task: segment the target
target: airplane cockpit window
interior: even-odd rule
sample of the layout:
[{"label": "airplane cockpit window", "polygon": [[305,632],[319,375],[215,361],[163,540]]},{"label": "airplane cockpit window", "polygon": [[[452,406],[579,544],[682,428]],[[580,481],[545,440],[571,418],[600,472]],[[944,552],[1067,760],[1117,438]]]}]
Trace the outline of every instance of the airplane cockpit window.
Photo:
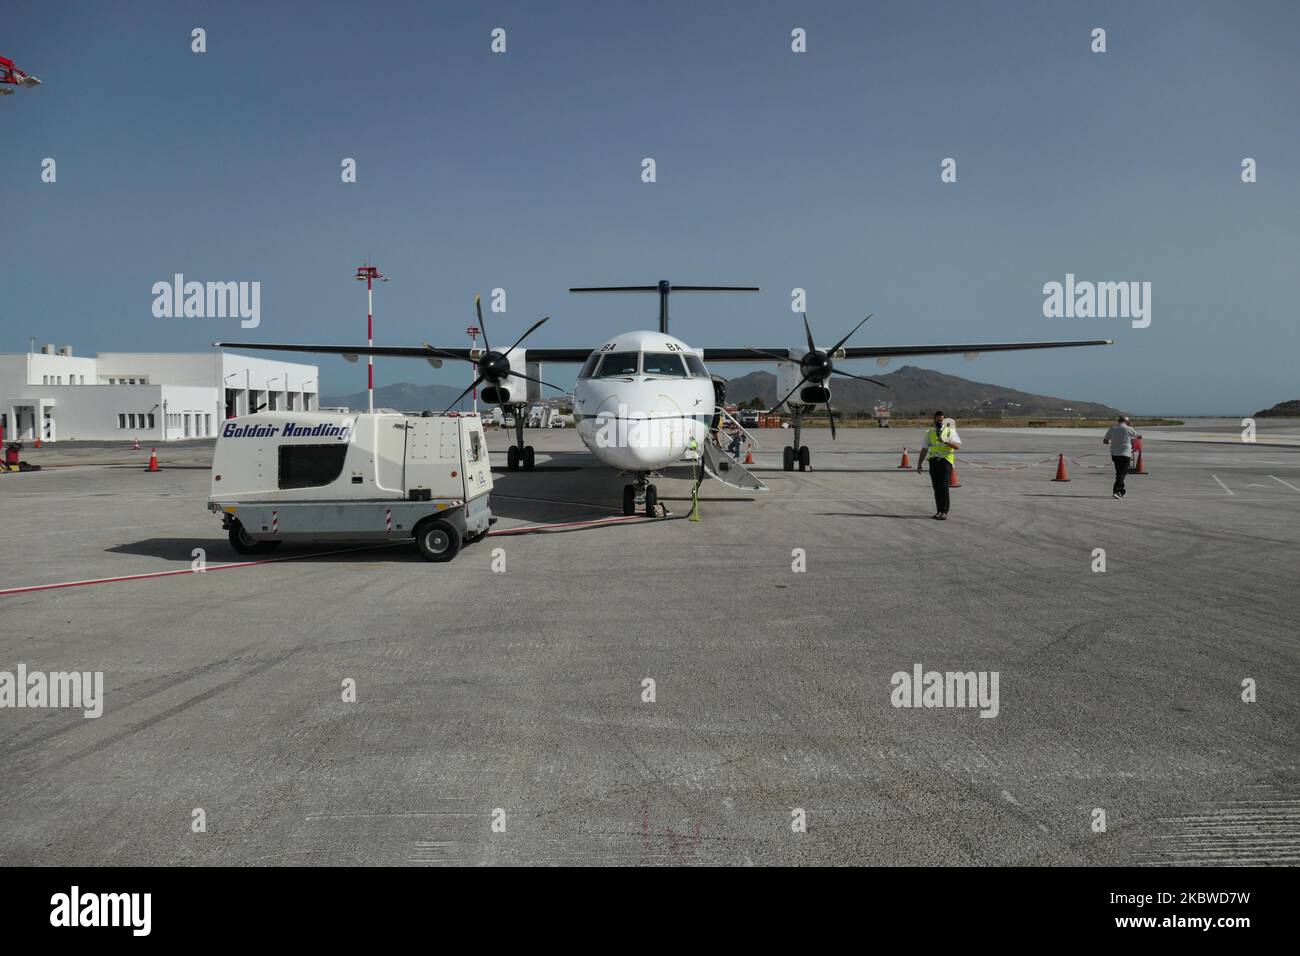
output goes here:
[{"label": "airplane cockpit window", "polygon": [[639,352],[611,352],[604,356],[599,369],[599,377],[610,377],[629,376],[637,373]]},{"label": "airplane cockpit window", "polygon": [[601,357],[600,353],[592,353],[588,358],[582,367],[577,377],[581,379],[591,378],[595,373],[596,367]]},{"label": "airplane cockpit window", "polygon": [[643,358],[643,370],[646,375],[656,375],[676,377],[686,377],[686,372],[679,355],[672,353],[654,353],[646,352]]},{"label": "airplane cockpit window", "polygon": [[709,374],[705,365],[700,357],[691,353],[686,353],[684,357],[687,363],[690,373],[694,377],[701,377],[708,378]]}]

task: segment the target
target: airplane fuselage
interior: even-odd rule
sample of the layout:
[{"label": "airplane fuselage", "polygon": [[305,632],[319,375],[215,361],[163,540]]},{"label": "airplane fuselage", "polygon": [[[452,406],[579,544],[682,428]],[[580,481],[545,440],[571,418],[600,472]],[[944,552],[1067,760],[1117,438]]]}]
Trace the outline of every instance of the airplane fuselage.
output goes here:
[{"label": "airplane fuselage", "polygon": [[650,473],[680,461],[690,447],[703,446],[715,408],[714,385],[698,351],[669,335],[652,331],[636,331],[618,335],[597,348],[581,369],[574,390],[574,414],[580,439],[599,460],[616,468],[633,473]]}]

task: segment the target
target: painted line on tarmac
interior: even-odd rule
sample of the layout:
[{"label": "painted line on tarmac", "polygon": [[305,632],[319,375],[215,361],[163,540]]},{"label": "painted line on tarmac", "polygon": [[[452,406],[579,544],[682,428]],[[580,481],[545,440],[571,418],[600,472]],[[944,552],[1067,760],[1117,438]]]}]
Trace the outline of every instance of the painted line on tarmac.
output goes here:
[{"label": "painted line on tarmac", "polygon": [[1269,475],[1270,478],[1299,493],[1300,493],[1300,488],[1284,480],[1272,475]]},{"label": "painted line on tarmac", "polygon": [[[385,542],[351,548],[241,562],[234,562],[207,566],[203,569],[187,568],[92,579],[0,589],[0,597],[51,590],[207,573],[217,571],[255,567],[276,563],[408,545],[412,542],[405,539],[401,541]],[[484,537],[512,536],[536,533],[559,532],[624,524],[649,523],[675,517],[671,512],[665,512],[664,518],[649,518],[643,515],[620,515],[604,518],[535,525],[489,531]]]},{"label": "painted line on tarmac", "polygon": [[1235,496],[1235,494],[1223,481],[1219,479],[1217,475],[1211,474],[1211,476],[1228,495]]},{"label": "painted line on tarmac", "polygon": [[249,561],[210,565],[203,570],[188,568],[75,581],[0,589],[0,597],[4,596],[58,589],[178,576],[210,573],[216,571],[247,568],[295,560],[389,547],[410,542],[389,542],[342,550],[295,555]]}]

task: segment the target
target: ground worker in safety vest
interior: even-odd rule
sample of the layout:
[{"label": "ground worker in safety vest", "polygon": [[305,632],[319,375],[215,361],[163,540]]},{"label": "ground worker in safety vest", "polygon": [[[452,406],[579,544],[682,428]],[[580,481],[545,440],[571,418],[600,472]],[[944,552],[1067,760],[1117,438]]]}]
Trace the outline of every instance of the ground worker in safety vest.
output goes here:
[{"label": "ground worker in safety vest", "polygon": [[932,518],[939,520],[947,520],[950,502],[949,485],[955,462],[955,452],[961,447],[954,420],[945,418],[942,410],[934,412],[933,427],[926,431],[917,465],[918,474],[922,472],[927,456],[930,460],[930,473],[937,511]]}]

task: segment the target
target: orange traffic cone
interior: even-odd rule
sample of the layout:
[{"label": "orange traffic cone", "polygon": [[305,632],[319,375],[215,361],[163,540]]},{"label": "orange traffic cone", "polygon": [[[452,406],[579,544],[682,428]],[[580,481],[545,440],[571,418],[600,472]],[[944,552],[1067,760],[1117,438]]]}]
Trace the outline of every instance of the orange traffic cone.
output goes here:
[{"label": "orange traffic cone", "polygon": [[1061,482],[1066,482],[1070,481],[1067,473],[1063,454],[1060,454],[1058,460],[1058,466],[1055,477],[1051,480]]},{"label": "orange traffic cone", "polygon": [[1143,453],[1142,449],[1139,445],[1137,448],[1137,456],[1135,466],[1129,473],[1139,475],[1145,475],[1149,473],[1144,469],[1143,459]]},{"label": "orange traffic cone", "polygon": [[147,467],[144,471],[152,473],[161,471],[161,470],[158,464],[156,449],[151,449],[151,456]]},{"label": "orange traffic cone", "polygon": [[754,461],[752,453],[752,448],[747,449],[746,456],[743,464],[754,464]]},{"label": "orange traffic cone", "polygon": [[140,450],[140,444],[137,436],[133,441],[133,450]]},{"label": "orange traffic cone", "polygon": [[950,474],[949,487],[962,487],[958,481],[957,470],[954,462],[950,470]]},{"label": "orange traffic cone", "polygon": [[900,469],[906,469],[910,468],[910,462],[907,448],[905,447],[903,450],[901,462],[897,467]]},{"label": "orange traffic cone", "polygon": [[39,450],[42,446],[42,441],[39,436],[35,438],[34,447]]}]

